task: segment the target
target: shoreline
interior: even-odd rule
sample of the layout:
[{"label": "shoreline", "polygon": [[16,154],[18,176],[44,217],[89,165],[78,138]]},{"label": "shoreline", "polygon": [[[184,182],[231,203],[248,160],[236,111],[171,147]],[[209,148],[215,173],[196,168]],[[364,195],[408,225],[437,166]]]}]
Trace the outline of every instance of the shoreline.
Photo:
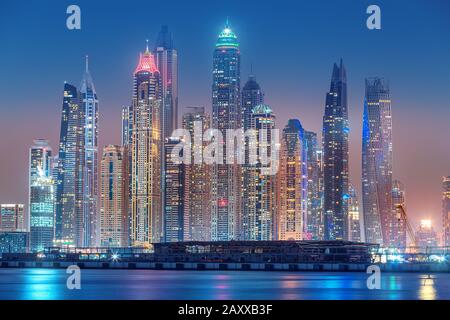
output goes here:
[{"label": "shoreline", "polygon": [[366,273],[369,266],[374,265],[379,267],[381,272],[420,273],[450,273],[450,264],[444,263],[386,263],[382,264],[358,263],[228,263],[206,262],[137,262],[115,261],[108,262],[102,261],[0,261],[0,269],[15,268],[32,268],[65,269],[70,266],[77,265],[80,269],[125,270],[171,270],[175,271],[179,270],[194,271],[257,271],[312,272],[362,272]]}]

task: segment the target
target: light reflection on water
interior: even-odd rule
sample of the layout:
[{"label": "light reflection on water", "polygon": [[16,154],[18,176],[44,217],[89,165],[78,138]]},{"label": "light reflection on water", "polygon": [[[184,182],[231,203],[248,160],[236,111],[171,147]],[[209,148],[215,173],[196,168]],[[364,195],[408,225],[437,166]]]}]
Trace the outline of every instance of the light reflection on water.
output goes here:
[{"label": "light reflection on water", "polygon": [[369,290],[366,286],[367,275],[363,273],[331,272],[272,272],[232,271],[172,271],[150,270],[81,270],[81,290],[69,290],[66,286],[67,275],[64,269],[0,269],[0,299],[48,300],[53,299],[214,299],[311,299],[315,300],[338,299],[450,299],[450,274],[435,274],[431,276],[426,274],[400,273],[381,274],[381,290]]}]

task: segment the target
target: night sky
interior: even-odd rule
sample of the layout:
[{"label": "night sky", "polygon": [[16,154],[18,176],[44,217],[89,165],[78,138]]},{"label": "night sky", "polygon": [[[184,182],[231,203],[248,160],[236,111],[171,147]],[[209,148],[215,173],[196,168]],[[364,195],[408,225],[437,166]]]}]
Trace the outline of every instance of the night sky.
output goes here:
[{"label": "night sky", "polygon": [[[253,71],[277,117],[277,127],[282,128],[289,118],[299,118],[307,130],[321,132],[325,98],[329,85],[333,63],[342,57],[347,68],[350,123],[351,182],[361,191],[361,130],[365,77],[380,76],[390,80],[393,115],[394,157],[394,177],[405,183],[407,207],[415,227],[420,218],[432,218],[440,232],[441,216],[441,181],[443,175],[450,175],[450,21],[450,0],[386,1],[346,1],[342,0],[300,1],[233,1],[94,1],[23,1],[1,0],[0,9],[0,203],[27,203],[28,149],[35,138],[48,138],[56,154],[58,144],[63,85],[64,80],[79,86],[84,66],[84,55],[89,54],[91,71],[100,102],[100,146],[120,143],[120,106],[131,103],[132,75],[140,51],[144,50],[146,38],[152,45],[162,24],[167,24],[173,33],[179,57],[179,107],[204,106],[211,111],[212,55],[216,39],[227,17],[241,44],[242,63],[241,74],[243,86],[253,64]],[[382,30],[367,30],[366,25],[366,8],[372,4],[380,5],[382,14]],[[81,7],[81,30],[66,29],[66,7],[74,3]]]}]

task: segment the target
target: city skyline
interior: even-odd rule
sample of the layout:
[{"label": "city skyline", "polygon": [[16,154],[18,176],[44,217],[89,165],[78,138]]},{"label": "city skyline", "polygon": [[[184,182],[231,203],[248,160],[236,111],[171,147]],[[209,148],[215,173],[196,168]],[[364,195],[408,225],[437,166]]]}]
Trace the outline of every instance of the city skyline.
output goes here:
[{"label": "city skyline", "polygon": [[[297,108],[294,108],[287,112],[283,105],[284,104],[283,99],[277,100],[276,90],[274,90],[272,85],[270,85],[270,81],[266,81],[267,77],[267,71],[263,70],[263,68],[255,63],[254,72],[259,81],[264,89],[268,102],[273,108],[277,116],[276,125],[280,130],[287,122],[285,119],[290,118],[298,118],[302,120],[302,123],[305,129],[320,133],[320,117],[310,115],[307,111],[303,112]],[[120,134],[120,115],[122,100],[115,102],[113,108],[111,105],[111,97],[108,97],[107,91],[101,92],[97,90],[102,101],[102,107],[108,108],[103,114],[102,110],[100,117],[108,120],[100,121],[100,140],[104,141],[99,144],[100,148],[109,143],[104,143],[107,141],[115,144],[119,144],[119,140],[117,138]],[[398,178],[404,182],[405,188],[408,195],[408,211],[416,222],[422,218],[426,218],[429,213],[427,212],[423,213],[421,207],[414,200],[420,194],[417,190],[420,188],[414,186],[422,180],[420,175],[413,177],[414,183],[412,183],[407,170],[405,174],[403,169],[400,170],[394,169],[394,178]],[[357,191],[361,189],[359,185],[360,175],[353,173],[358,171],[359,166],[360,168],[360,162],[353,160],[359,158],[357,150],[360,148],[360,139],[353,137],[357,135],[361,136],[359,130],[357,129],[362,121],[362,117],[360,117],[359,121],[353,117],[350,122],[351,131],[353,135],[350,139],[350,152],[354,157],[350,161],[350,170],[353,171],[350,175],[352,180],[356,186]],[[408,146],[403,145],[395,141],[396,137],[396,132],[404,130],[400,121],[395,119],[403,117],[400,112],[401,108],[396,106],[406,106],[407,102],[397,98],[393,98],[394,130],[394,168],[396,168],[396,157],[400,158],[405,153],[413,152],[416,148],[412,143]],[[448,175],[449,168],[447,166],[447,171],[443,170],[439,175],[435,174],[437,178],[435,182],[436,187],[430,187],[431,183],[429,182],[429,187],[424,187],[426,193],[427,189],[438,190],[434,196],[427,196],[426,207],[433,208],[432,217],[435,225],[440,225],[440,221],[441,211],[440,212],[441,204],[440,198],[441,180],[442,176]],[[25,191],[16,191],[19,189],[26,189],[26,184],[21,187],[17,183],[14,194],[8,190],[6,190],[4,185],[1,183],[0,196],[0,202],[5,203],[26,203],[26,197],[17,196],[16,194],[25,194]],[[54,130],[49,128],[47,129],[43,129],[37,130],[33,133],[29,133],[26,139],[27,144],[22,147],[26,150],[34,138],[44,138],[49,139],[52,146],[57,150],[56,146],[57,140],[55,137]],[[353,101],[360,101],[356,104],[351,104],[349,112],[353,114],[352,108],[358,110],[358,113],[361,112],[363,101],[363,95],[360,90],[357,89],[359,85],[353,87],[349,83],[349,95],[355,96],[359,96],[358,99],[354,98]],[[320,80],[322,84],[320,88],[321,94],[313,98],[320,102],[320,97],[322,97],[322,102],[318,104],[314,103],[314,108],[319,110],[319,115],[322,111],[323,102],[323,93],[327,83],[327,77]],[[60,101],[61,85],[57,92],[48,93],[47,89],[45,95],[50,95],[55,96],[58,101],[53,107],[53,113],[59,117],[60,107]],[[343,54],[335,53],[334,56],[333,61],[343,56],[346,62],[348,74],[352,74],[356,70],[360,70],[348,67],[347,63],[352,63],[350,59]],[[395,96],[402,86],[398,86],[398,78],[393,78],[386,75],[381,72],[375,74],[381,76],[385,76],[397,84],[392,86],[392,90]],[[210,110],[210,103],[207,102],[208,90],[204,90],[206,91],[201,95],[206,96],[206,100],[204,97],[198,99],[199,103],[194,104],[197,105],[201,105],[205,106],[207,110]],[[6,177],[7,181],[11,175],[6,172],[12,171],[10,161],[4,156],[2,156],[2,163],[5,159],[9,169],[5,171],[2,170],[1,174],[2,178]],[[91,69],[96,69],[97,62],[99,66],[98,68],[101,69],[101,61],[98,59],[93,58],[91,64]],[[244,68],[249,69],[249,62],[251,59],[250,54],[243,51],[248,60],[246,62]],[[329,69],[330,64],[326,58],[322,63],[324,65],[319,67]],[[239,19],[235,19],[231,16],[230,20],[232,24],[236,23],[238,25],[243,23]],[[96,84],[100,85],[98,78],[101,73],[99,72],[95,72]],[[129,97],[129,89],[127,90],[121,90],[124,97]],[[14,113],[17,111],[5,111],[7,118],[11,117],[10,113]],[[422,168],[417,168],[417,166],[413,166],[412,172],[421,171]],[[248,39],[244,42],[243,39],[239,42],[246,43],[247,47],[252,39]],[[435,146],[435,153],[441,152],[445,155],[446,153],[438,149],[438,146]],[[191,105],[195,103],[189,102],[195,99],[187,97],[184,101],[188,101]],[[241,78],[247,78],[247,73],[245,72],[241,72]],[[5,123],[2,130],[6,130],[11,127]],[[54,114],[50,116],[44,117],[50,122]],[[188,104],[182,101],[180,105],[184,108]],[[295,104],[303,105],[306,102],[298,101]],[[205,51],[211,55],[211,50],[206,47]],[[223,18],[217,22],[219,25],[223,24]],[[142,47],[142,39],[137,45],[138,47]],[[420,102],[421,98],[420,95],[415,95]],[[20,154],[24,151],[15,151],[15,154]],[[397,163],[404,164],[404,161],[397,160]],[[217,33],[220,28],[216,28],[213,32]],[[15,172],[19,172],[21,171],[20,167],[15,167],[19,169]],[[126,101],[122,104],[129,104],[129,98],[127,103]],[[155,25],[155,29],[159,28],[159,25]],[[308,121],[314,117],[315,121]],[[70,74],[70,71],[64,72],[66,74]],[[358,80],[363,83],[363,78]],[[175,39],[178,39],[175,31]],[[104,82],[100,86],[105,87]],[[395,121],[399,121],[399,124],[395,124]],[[25,136],[19,140],[25,140]],[[242,27],[241,27],[238,33],[240,34]],[[291,105],[294,103],[291,102],[287,104]],[[358,90],[360,94],[355,94]],[[449,157],[444,157],[444,159],[449,159]],[[25,167],[21,169],[25,172]],[[427,199],[437,199],[432,201]],[[307,78],[306,73],[303,77]],[[107,103],[103,102],[106,98]],[[115,111],[110,114],[108,113],[111,111]],[[180,121],[180,115],[177,120]],[[80,54],[80,62],[82,56]],[[131,63],[135,63],[134,59]],[[435,121],[439,123],[439,119]],[[14,162],[20,163],[20,161],[16,161]],[[376,65],[378,62],[374,61]],[[407,127],[408,123],[404,125]],[[361,195],[360,191],[357,193]],[[172,29],[171,25],[168,26]],[[78,73],[73,76],[74,78]],[[305,100],[311,99],[310,97]],[[370,37],[370,34],[366,35]],[[75,63],[73,64],[77,65],[79,64]],[[445,93],[441,93],[445,96]],[[59,131],[59,128],[55,129]],[[420,137],[418,137],[418,138],[420,142]],[[432,157],[436,159],[436,156]],[[436,170],[438,169],[434,168],[432,169]],[[12,149],[14,150],[18,147]]]}]

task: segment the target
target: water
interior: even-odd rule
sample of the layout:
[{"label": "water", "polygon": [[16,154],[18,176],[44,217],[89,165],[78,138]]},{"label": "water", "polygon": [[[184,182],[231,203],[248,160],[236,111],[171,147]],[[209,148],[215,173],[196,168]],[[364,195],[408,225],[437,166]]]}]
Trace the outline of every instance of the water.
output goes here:
[{"label": "water", "polygon": [[450,274],[432,274],[429,279],[428,274],[407,273],[383,273],[381,279],[381,290],[367,290],[366,281],[368,276],[364,273],[326,272],[273,272],[231,271],[171,271],[149,270],[81,270],[81,290],[68,290],[66,286],[67,275],[64,269],[0,269],[0,299],[165,299],[181,300],[186,299],[212,299],[216,300],[229,299],[280,299],[284,300],[301,299],[433,299],[450,299]]}]

